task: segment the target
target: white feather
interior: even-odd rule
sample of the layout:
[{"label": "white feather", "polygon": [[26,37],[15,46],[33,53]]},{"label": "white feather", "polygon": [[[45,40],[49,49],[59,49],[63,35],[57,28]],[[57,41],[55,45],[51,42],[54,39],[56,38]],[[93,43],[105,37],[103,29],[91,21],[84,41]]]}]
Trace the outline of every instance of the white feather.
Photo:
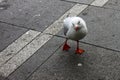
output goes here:
[{"label": "white feather", "polygon": [[[64,32],[65,36],[69,39],[75,40],[79,40],[85,37],[88,32],[87,27],[85,22],[82,18],[78,17],[66,17],[68,18],[64,19]],[[80,29],[77,31],[75,30],[73,24],[77,25],[76,24],[80,21],[80,23],[81,29]]]}]

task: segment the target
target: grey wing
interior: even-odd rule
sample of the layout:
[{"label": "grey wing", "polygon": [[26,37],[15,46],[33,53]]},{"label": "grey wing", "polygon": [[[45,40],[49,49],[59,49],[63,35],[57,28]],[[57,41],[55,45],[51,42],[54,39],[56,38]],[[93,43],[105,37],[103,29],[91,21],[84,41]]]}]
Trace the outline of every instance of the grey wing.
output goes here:
[{"label": "grey wing", "polygon": [[64,35],[66,35],[68,31],[68,27],[64,25]]},{"label": "grey wing", "polygon": [[70,19],[72,18],[68,18],[64,19],[64,35],[66,35],[68,31],[70,23]]}]

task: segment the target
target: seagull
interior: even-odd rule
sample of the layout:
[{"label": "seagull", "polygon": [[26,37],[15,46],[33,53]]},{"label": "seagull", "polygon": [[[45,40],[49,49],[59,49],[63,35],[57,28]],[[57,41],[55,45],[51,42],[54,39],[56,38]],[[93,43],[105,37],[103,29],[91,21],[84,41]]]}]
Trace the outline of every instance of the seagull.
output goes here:
[{"label": "seagull", "polygon": [[77,46],[75,52],[77,54],[82,54],[82,53],[86,51],[84,50],[79,48],[79,40],[83,39],[86,35],[87,35],[88,31],[86,24],[86,22],[80,17],[75,16],[73,17],[69,17],[65,18],[63,22],[64,30],[64,34],[66,37],[65,43],[64,43],[63,47],[63,51],[67,51],[71,48],[70,47],[67,43],[68,39],[69,39],[73,40],[77,42]]}]

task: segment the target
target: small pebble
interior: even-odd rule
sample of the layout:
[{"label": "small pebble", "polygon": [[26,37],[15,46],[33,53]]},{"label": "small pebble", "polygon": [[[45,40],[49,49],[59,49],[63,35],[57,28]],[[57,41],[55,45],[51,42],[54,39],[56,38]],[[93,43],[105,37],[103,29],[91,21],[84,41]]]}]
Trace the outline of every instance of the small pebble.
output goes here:
[{"label": "small pebble", "polygon": [[82,66],[82,64],[80,63],[78,63],[78,66]]},{"label": "small pebble", "polygon": [[37,14],[32,17],[40,17],[41,15],[42,14]]},{"label": "small pebble", "polygon": [[26,34],[29,34],[29,32],[26,32]]}]

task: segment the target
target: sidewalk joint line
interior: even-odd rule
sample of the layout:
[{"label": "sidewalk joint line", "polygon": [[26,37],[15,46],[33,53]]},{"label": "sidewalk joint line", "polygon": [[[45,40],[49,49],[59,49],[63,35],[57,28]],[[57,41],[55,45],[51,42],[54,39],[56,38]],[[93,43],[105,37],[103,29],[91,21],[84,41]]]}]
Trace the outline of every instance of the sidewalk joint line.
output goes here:
[{"label": "sidewalk joint line", "polygon": [[[119,50],[117,50],[109,48],[103,46],[97,45],[90,43],[82,41],[78,41],[80,42],[84,44],[85,44],[97,47],[101,48],[112,51],[119,52],[120,52]],[[57,37],[64,38],[65,40],[66,37],[65,36],[55,35],[47,33],[46,34],[52,35]]]},{"label": "sidewalk joint line", "polygon": [[117,50],[105,47],[97,45],[90,43],[82,41],[79,42],[90,45],[101,48],[112,51],[119,52],[120,52],[119,50]]},{"label": "sidewalk joint line", "polygon": [[[88,7],[91,6],[100,8],[109,9],[113,10],[120,11],[119,9],[116,9],[103,6],[108,3],[109,0],[102,6],[99,6],[91,5],[92,2],[89,4],[76,2],[72,1],[62,0],[60,1],[65,1],[66,2],[79,4],[84,5],[88,5]],[[92,1],[94,2],[96,0]]]},{"label": "sidewalk joint line", "polygon": [[35,73],[33,72],[36,72],[44,63],[48,61],[48,59],[50,59],[55,53],[56,52],[60,49],[63,44],[61,44],[49,57],[47,59],[40,64],[42,65],[39,65],[28,77],[24,80],[28,80],[29,77],[33,74]]},{"label": "sidewalk joint line", "polygon": [[[34,55],[36,54],[32,54],[28,59],[27,58],[25,62],[24,62],[19,66],[11,73],[6,77],[10,77],[8,76],[12,75],[12,73],[13,73],[18,69],[27,61]],[[46,44],[48,43],[46,42],[45,44],[41,46],[41,48]],[[41,34],[45,35],[45,33],[41,33]],[[36,36],[36,38],[41,35],[39,34],[40,35]],[[48,41],[52,39],[54,36],[52,38],[48,40]],[[36,50],[36,53],[38,50],[40,49]],[[31,40],[30,44],[32,42]],[[47,35],[48,34],[46,34],[46,35]],[[34,39],[35,39],[35,38],[34,37]],[[27,46],[27,45],[26,44],[26,46]],[[39,53],[37,53],[37,54],[38,54]]]},{"label": "sidewalk joint line", "polygon": [[17,53],[13,55],[12,57],[5,61],[5,63],[3,63],[0,67],[3,67],[1,66],[5,64],[10,60],[16,55],[18,55],[16,54],[18,53],[22,50],[35,39],[39,36],[41,35],[41,33],[35,37],[28,43],[17,52]]},{"label": "sidewalk joint line", "polygon": [[90,4],[85,3],[81,3],[73,1],[64,0],[60,0],[62,1],[70,3],[81,4],[82,5],[86,5],[90,6]]},{"label": "sidewalk joint line", "polygon": [[16,24],[3,21],[0,21],[0,23],[2,23],[13,26],[20,28],[23,28],[29,30],[33,30],[36,31],[34,29],[28,28],[24,26],[16,25]]},{"label": "sidewalk joint line", "polygon": [[13,41],[13,42],[12,42],[7,46],[4,48],[2,48],[4,49],[0,51],[0,53],[3,51],[10,45],[14,42],[19,38],[28,31],[30,30],[28,30],[22,34],[19,36],[17,36],[19,37],[14,40]]},{"label": "sidewalk joint line", "polygon": [[[25,62],[26,62],[27,58],[28,60],[29,58],[30,57],[40,48],[46,43],[53,37],[55,36],[45,34],[48,33],[56,34],[63,28],[62,23],[60,23],[66,16],[68,13],[71,13],[70,16],[74,16],[79,15],[82,11],[88,7],[87,5],[77,4],[76,4],[71,8],[67,10],[69,11],[67,11],[60,17],[49,26],[47,26],[49,27],[45,29],[41,34],[37,35],[39,37],[34,38],[30,43],[29,41],[29,44],[24,47],[21,51],[17,52],[17,54],[13,56],[12,57],[9,61],[0,68],[1,71],[0,71],[2,74],[3,75],[7,77],[8,76],[21,65]],[[33,48],[32,50],[27,48]],[[17,62],[16,59],[19,59]]]}]

